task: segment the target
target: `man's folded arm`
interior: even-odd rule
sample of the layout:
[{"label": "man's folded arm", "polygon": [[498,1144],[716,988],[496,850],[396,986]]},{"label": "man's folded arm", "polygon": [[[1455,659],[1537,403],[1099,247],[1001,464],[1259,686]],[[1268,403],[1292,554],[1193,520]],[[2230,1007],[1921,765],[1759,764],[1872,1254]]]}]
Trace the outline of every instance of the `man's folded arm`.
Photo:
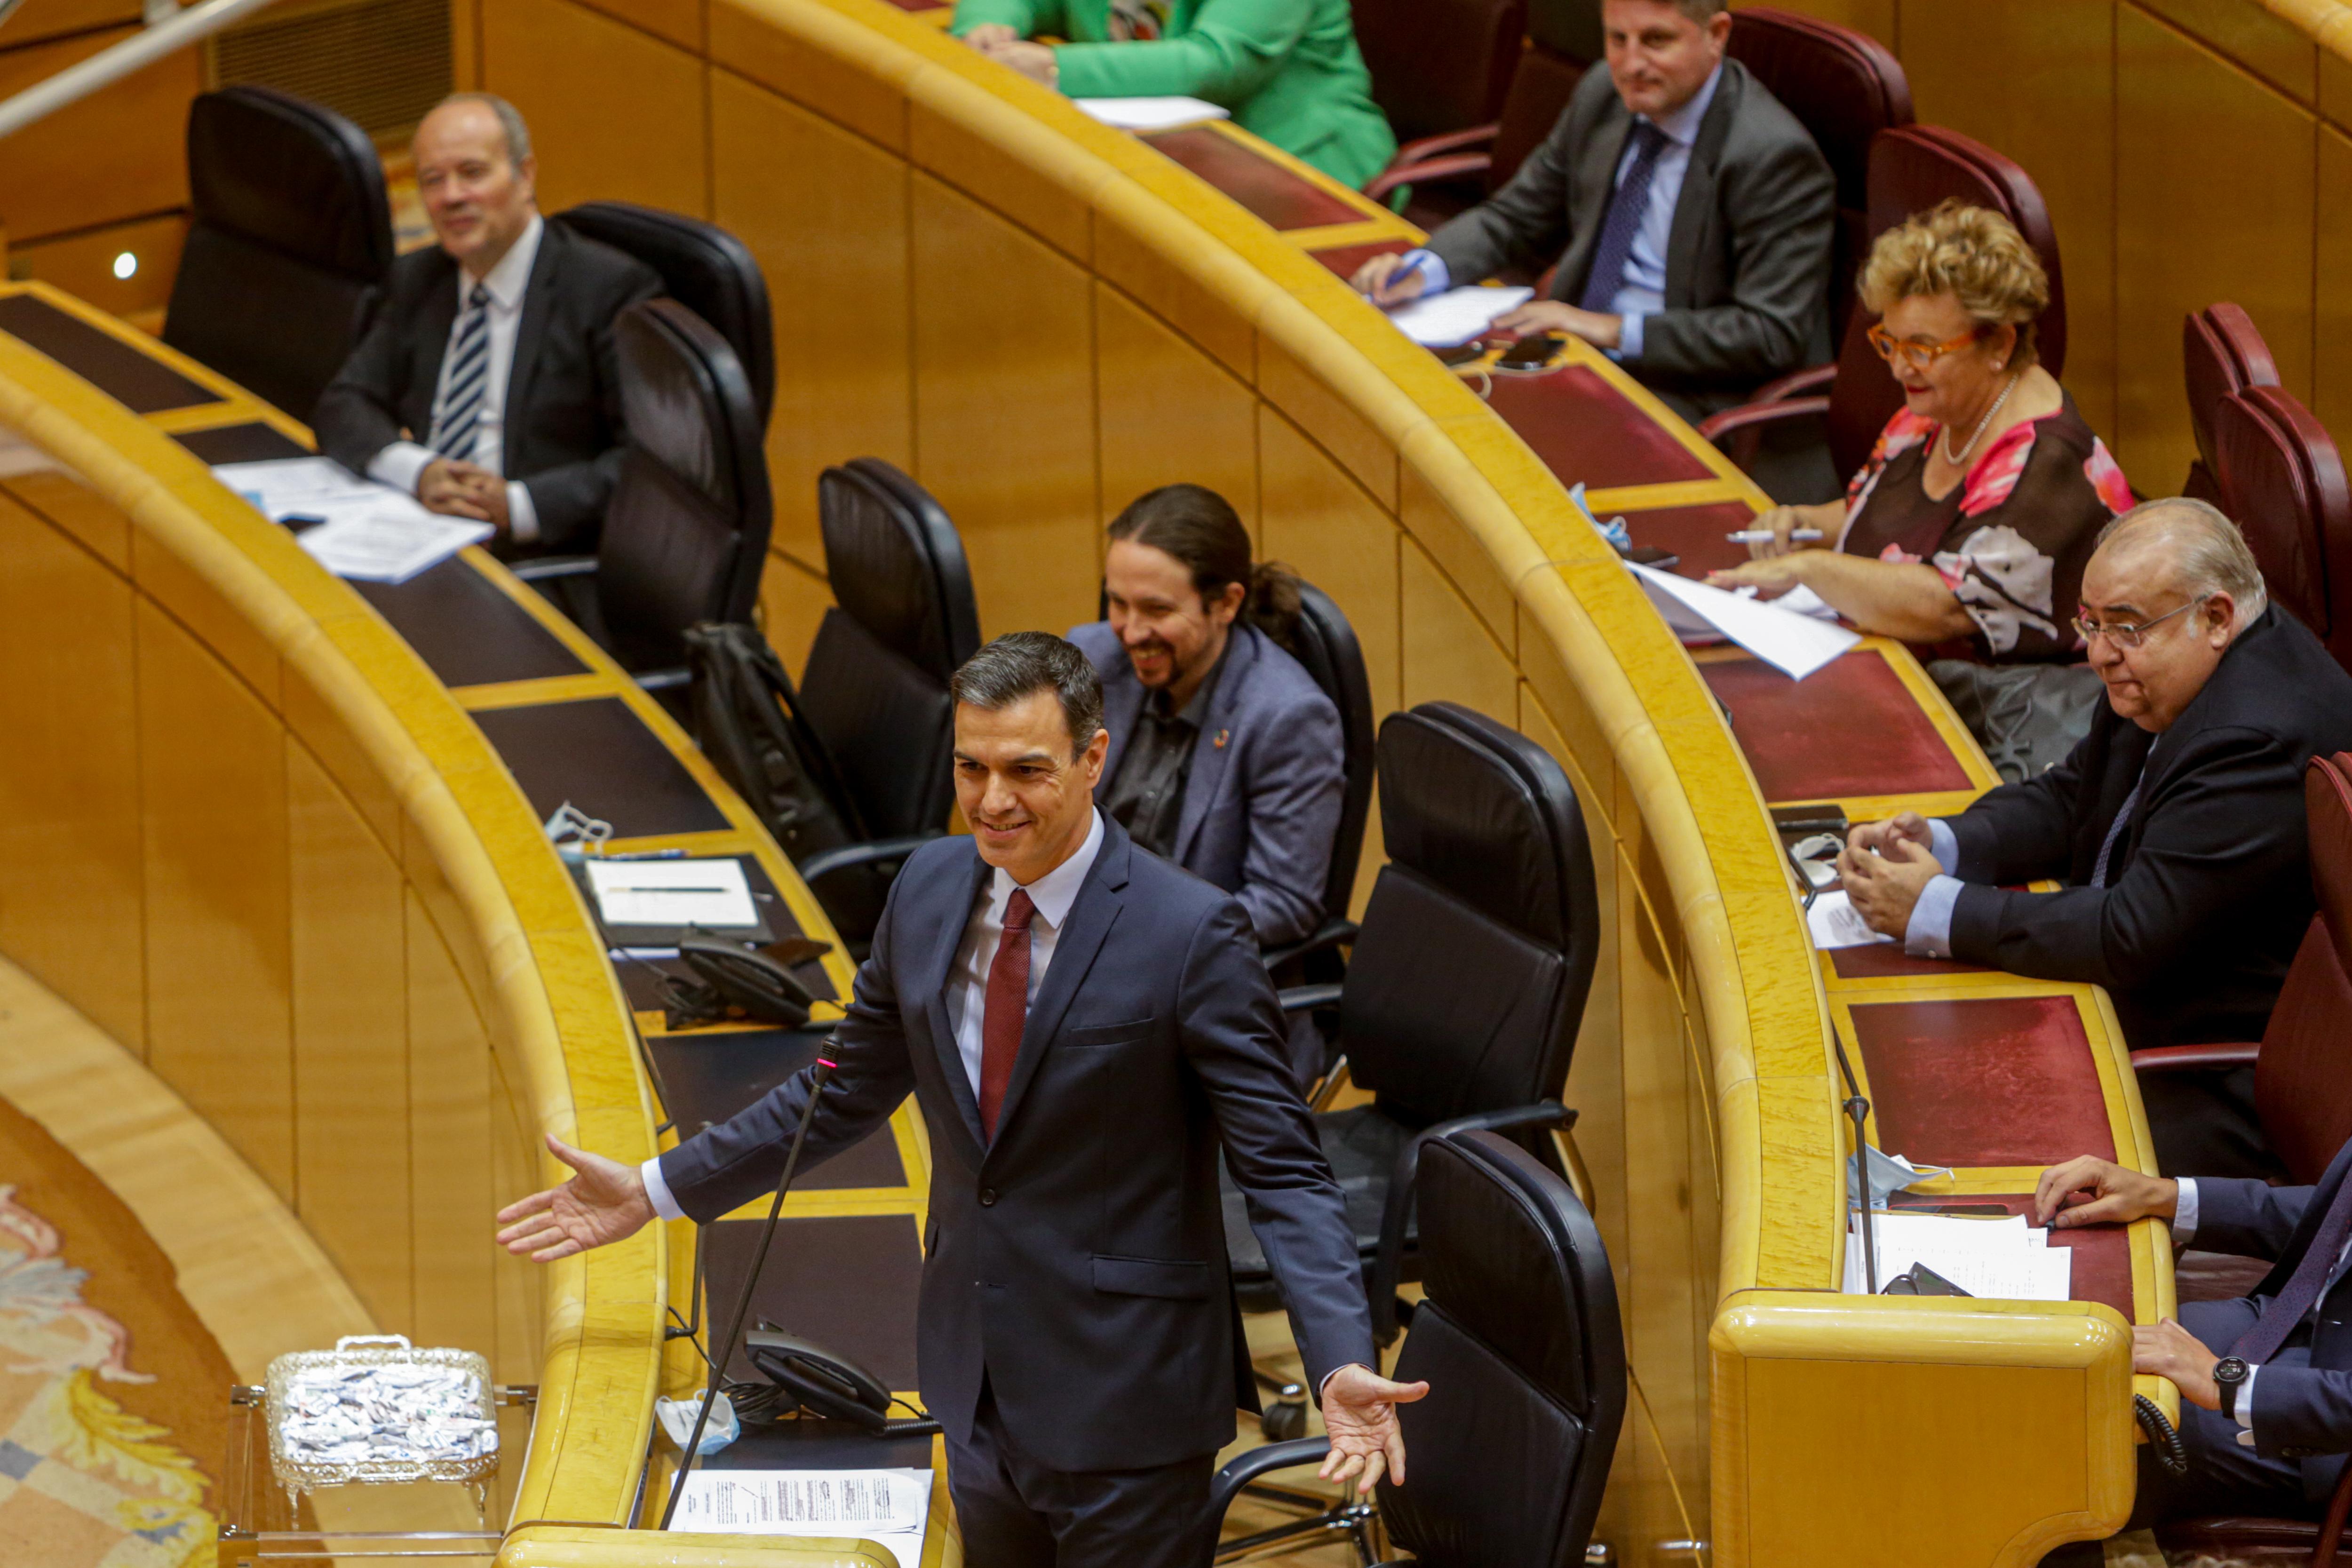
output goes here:
[{"label": "man's folded arm", "polygon": [[1247,830],[1238,897],[1248,913],[1258,941],[1268,947],[1305,939],[1318,926],[1344,792],[1341,732],[1337,712],[1328,702],[1305,703],[1280,717],[1267,731],[1246,803]]},{"label": "man's folded arm", "polygon": [[2254,1447],[2268,1454],[2289,1447],[2336,1453],[2352,1450],[2352,1372],[2273,1362],[2258,1368],[2258,1389],[2249,1388],[2251,1422]]},{"label": "man's folded arm", "polygon": [[[371,326],[317,401],[310,422],[321,451],[355,474],[367,474],[376,455],[403,441],[403,429],[394,405],[397,397],[399,344],[394,323],[395,314],[405,314],[406,302],[389,302],[376,311]],[[414,475],[404,488],[414,491]]]},{"label": "man's folded arm", "polygon": [[1571,236],[1568,209],[1576,128],[1587,117],[1578,114],[1573,103],[1551,132],[1524,161],[1509,181],[1487,201],[1445,222],[1429,236],[1423,247],[1444,262],[1453,286],[1475,284],[1510,264],[1538,271],[1559,261]]},{"label": "man's folded arm", "polygon": [[2274,1261],[2283,1255],[2309,1203],[2313,1187],[2274,1187],[2258,1179],[2202,1177],[2195,1179],[2193,1244],[2200,1250]]},{"label": "man's folded arm", "polygon": [[2078,791],[2086,742],[2081,742],[2058,764],[2021,782],[2000,785],[1977,800],[1958,816],[1941,819],[1953,834],[1958,858],[1946,868],[1965,881],[1999,884],[2063,876],[2068,868],[2073,828],[2073,805]]},{"label": "man's folded arm", "polygon": [[1179,998],[1184,1049],[1211,1100],[1231,1173],[1246,1202],[1253,1227],[1288,1308],[1309,1383],[1319,1389],[1334,1370],[1351,1363],[1378,1367],[1358,1258],[1342,1194],[1321,1149],[1311,1115],[1298,1092],[1287,1054],[1280,1008],[1238,901],[1222,900],[1195,929],[1186,952]]}]

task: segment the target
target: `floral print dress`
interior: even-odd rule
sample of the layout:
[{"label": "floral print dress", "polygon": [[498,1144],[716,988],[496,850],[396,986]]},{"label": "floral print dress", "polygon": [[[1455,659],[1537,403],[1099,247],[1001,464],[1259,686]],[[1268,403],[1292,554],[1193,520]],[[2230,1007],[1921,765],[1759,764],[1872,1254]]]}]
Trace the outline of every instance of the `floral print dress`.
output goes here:
[{"label": "floral print dress", "polygon": [[1924,469],[1942,426],[1903,408],[1888,422],[1848,489],[1846,521],[1836,547],[1843,552],[1904,563],[1925,562],[1937,570],[1978,629],[1965,647],[1937,649],[1992,663],[2074,662],[2082,658],[2082,644],[2068,624],[2080,605],[2082,574],[2104,524],[2135,503],[2123,472],[2067,396],[2057,412],[2011,426],[1984,449],[1948,496],[1931,500],[1923,489]]}]

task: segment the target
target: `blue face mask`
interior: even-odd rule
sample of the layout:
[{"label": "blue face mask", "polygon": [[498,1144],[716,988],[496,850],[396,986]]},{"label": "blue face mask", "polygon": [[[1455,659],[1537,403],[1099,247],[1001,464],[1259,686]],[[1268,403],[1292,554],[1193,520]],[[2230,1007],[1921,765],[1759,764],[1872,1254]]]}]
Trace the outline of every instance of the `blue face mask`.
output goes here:
[{"label": "blue face mask", "polygon": [[[1866,1147],[1871,1208],[1886,1209],[1890,1194],[1954,1173],[1949,1168],[1916,1166],[1901,1155],[1889,1154],[1874,1147]],[[1854,1162],[1848,1159],[1848,1206],[1853,1207],[1860,1205],[1860,1184]]]}]

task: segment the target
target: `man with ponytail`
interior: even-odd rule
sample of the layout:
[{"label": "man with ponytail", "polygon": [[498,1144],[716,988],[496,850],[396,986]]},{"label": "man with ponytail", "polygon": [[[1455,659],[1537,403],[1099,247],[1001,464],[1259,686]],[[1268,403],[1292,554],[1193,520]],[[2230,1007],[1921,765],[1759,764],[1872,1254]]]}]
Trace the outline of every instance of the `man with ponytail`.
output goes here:
[{"label": "man with ponytail", "polygon": [[1140,845],[1237,896],[1264,947],[1298,942],[1319,925],[1342,794],[1342,732],[1336,707],[1290,651],[1299,615],[1298,579],[1281,564],[1254,563],[1250,535],[1228,502],[1204,487],[1182,483],[1154,489],[1133,501],[1111,524],[1104,573],[1108,620],[1075,627],[1068,636],[1101,673],[1109,745],[1097,801]]}]

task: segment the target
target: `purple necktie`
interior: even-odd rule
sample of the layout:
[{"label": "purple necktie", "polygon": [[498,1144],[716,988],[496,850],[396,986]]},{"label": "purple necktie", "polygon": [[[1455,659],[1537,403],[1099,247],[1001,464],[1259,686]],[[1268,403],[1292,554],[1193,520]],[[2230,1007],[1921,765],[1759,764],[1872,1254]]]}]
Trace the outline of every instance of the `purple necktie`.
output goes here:
[{"label": "purple necktie", "polygon": [[1622,282],[1631,247],[1647,213],[1650,190],[1657,159],[1668,139],[1648,121],[1635,121],[1632,131],[1636,151],[1611,200],[1580,301],[1583,310],[1609,313]]},{"label": "purple necktie", "polygon": [[2229,1352],[2256,1365],[2266,1363],[2320,1299],[2352,1230],[2352,1178],[2343,1182],[2295,1270],[2281,1292]]}]

